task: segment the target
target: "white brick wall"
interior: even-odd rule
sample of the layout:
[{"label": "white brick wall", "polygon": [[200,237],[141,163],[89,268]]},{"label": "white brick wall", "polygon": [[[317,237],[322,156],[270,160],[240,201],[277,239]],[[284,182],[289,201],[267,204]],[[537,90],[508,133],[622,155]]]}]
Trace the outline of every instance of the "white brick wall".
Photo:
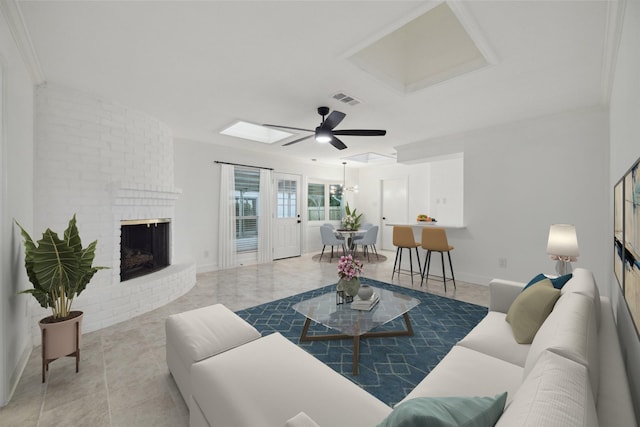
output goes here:
[{"label": "white brick wall", "polygon": [[[78,225],[84,246],[94,240],[98,240],[95,264],[112,268],[97,273],[85,292],[75,302],[73,308],[85,311],[84,331],[89,332],[130,318],[163,305],[183,294],[195,284],[195,264],[176,265],[144,277],[120,283],[120,221],[126,219],[174,218],[174,205],[181,192],[174,187],[173,160],[173,139],[171,129],[155,118],[105,99],[70,88],[47,84],[37,88],[36,105],[35,230],[31,233],[35,240],[48,227],[61,234],[73,214],[77,214]],[[50,313],[34,305],[34,344],[40,343],[37,321]]]}]

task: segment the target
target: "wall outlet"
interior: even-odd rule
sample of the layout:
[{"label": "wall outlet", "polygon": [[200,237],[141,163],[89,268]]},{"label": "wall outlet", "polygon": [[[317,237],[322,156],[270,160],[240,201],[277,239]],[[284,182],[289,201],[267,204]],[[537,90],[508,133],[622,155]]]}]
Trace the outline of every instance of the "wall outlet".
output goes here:
[{"label": "wall outlet", "polygon": [[499,268],[507,268],[507,259],[503,257],[499,258],[498,259],[498,264]]}]

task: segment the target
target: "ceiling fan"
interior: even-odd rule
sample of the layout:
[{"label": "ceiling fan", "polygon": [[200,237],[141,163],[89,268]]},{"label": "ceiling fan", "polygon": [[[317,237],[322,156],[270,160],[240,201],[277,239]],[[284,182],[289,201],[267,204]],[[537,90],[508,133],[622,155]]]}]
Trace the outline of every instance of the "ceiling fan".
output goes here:
[{"label": "ceiling fan", "polygon": [[346,114],[336,110],[332,111],[329,115],[329,108],[324,106],[317,109],[318,114],[322,116],[322,122],[315,130],[268,124],[263,124],[263,126],[270,127],[303,131],[308,132],[312,132],[313,134],[283,144],[283,146],[291,145],[313,137],[320,143],[329,143],[337,149],[342,150],[348,147],[335,135],[362,136],[382,136],[386,135],[386,130],[361,129],[341,130],[333,130],[345,118]]}]

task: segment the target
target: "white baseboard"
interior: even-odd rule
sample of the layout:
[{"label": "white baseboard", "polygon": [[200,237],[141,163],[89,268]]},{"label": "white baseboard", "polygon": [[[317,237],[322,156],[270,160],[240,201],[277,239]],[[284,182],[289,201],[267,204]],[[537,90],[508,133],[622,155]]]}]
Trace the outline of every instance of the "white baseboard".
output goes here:
[{"label": "white baseboard", "polygon": [[2,402],[0,406],[4,406],[9,403],[18,385],[30,357],[33,347],[30,345],[26,345],[19,359],[16,369],[12,373],[9,382],[9,391],[6,402]]}]

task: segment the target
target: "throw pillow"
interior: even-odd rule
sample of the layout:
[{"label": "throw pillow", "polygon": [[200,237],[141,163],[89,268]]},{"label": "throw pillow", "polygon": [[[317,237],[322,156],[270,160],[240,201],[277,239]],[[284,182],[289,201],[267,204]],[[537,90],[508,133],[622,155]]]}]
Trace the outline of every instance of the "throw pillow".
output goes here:
[{"label": "throw pillow", "polygon": [[514,301],[507,312],[506,320],[511,326],[514,337],[519,344],[530,344],[535,336],[538,330],[547,317],[551,312],[556,302],[560,296],[560,290],[556,289],[547,277],[522,291]]},{"label": "throw pillow", "polygon": [[549,279],[554,287],[554,288],[558,289],[562,289],[563,286],[572,278],[572,274],[568,274],[561,276],[553,278],[549,278],[541,273],[536,276],[528,282],[526,286],[523,289],[523,291],[536,283],[545,279]]},{"label": "throw pillow", "polygon": [[494,397],[422,397],[414,398],[400,404],[377,427],[409,427],[418,426],[441,427],[481,427],[494,426],[504,410],[507,394],[506,392]]}]

